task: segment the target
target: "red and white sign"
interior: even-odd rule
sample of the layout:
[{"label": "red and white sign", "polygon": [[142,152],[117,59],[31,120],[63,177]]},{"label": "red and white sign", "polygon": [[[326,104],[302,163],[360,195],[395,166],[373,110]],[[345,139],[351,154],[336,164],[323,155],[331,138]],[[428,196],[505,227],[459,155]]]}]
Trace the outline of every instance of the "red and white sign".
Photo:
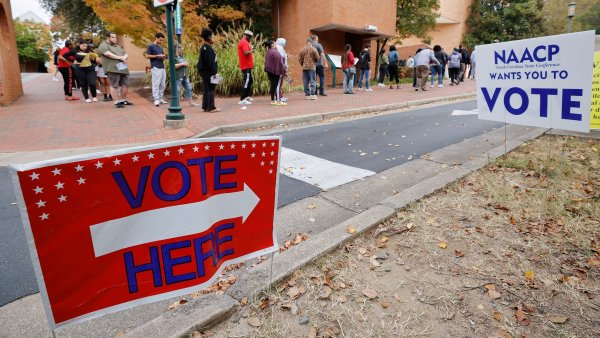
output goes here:
[{"label": "red and white sign", "polygon": [[277,136],[239,139],[226,138],[181,141],[24,165],[12,166],[16,192],[36,274],[51,328],[85,320],[138,305],[194,292],[209,287],[223,267],[278,250],[273,224],[276,206],[280,141]]},{"label": "red and white sign", "polygon": [[158,7],[173,3],[176,0],[154,0],[154,7]]}]

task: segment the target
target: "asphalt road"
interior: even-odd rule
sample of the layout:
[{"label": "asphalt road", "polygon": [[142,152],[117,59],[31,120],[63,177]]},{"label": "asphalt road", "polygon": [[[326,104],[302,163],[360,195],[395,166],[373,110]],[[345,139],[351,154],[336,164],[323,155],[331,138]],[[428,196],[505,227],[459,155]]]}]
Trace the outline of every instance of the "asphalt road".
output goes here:
[{"label": "asphalt road", "polygon": [[[377,173],[404,163],[438,149],[481,134],[501,126],[500,123],[478,120],[476,115],[451,116],[452,110],[471,110],[476,108],[476,100],[394,114],[388,114],[336,123],[325,124],[277,133],[283,137],[282,145],[287,148],[348,166],[369,170]],[[0,166],[0,306],[38,291],[23,228],[21,226],[12,186],[7,168]],[[279,198],[278,203],[280,207],[317,194],[323,190],[318,187],[280,174]]]}]

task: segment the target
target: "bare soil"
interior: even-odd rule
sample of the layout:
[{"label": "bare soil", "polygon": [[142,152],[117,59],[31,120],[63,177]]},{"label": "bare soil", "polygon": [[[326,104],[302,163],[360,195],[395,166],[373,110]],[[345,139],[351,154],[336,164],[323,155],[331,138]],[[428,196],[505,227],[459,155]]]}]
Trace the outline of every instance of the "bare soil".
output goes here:
[{"label": "bare soil", "polygon": [[301,270],[296,271],[291,277],[255,299],[244,300],[240,310],[226,321],[206,331],[192,333],[193,337],[522,337],[600,337],[600,141],[570,137],[544,136],[525,145],[434,195],[411,205],[391,220]]}]

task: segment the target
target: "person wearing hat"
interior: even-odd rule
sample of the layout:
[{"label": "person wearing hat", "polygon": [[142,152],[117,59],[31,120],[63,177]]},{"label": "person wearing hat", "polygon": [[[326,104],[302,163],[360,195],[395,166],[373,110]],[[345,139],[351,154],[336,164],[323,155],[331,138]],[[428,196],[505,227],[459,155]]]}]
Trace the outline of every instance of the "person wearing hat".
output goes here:
[{"label": "person wearing hat", "polygon": [[146,58],[150,60],[152,84],[152,94],[154,101],[154,105],[158,107],[159,105],[169,103],[163,99],[166,83],[166,74],[164,60],[167,58],[161,45],[165,37],[163,33],[160,32],[155,34],[155,38],[154,42],[147,46]]},{"label": "person wearing hat", "polygon": [[249,42],[252,37],[253,37],[253,33],[249,30],[245,30],[242,38],[238,44],[238,57],[240,69],[242,73],[243,79],[242,89],[240,97],[240,100],[238,104],[245,105],[251,104],[252,98],[251,99],[253,81],[252,76],[252,70],[254,66],[253,61],[253,49]]}]

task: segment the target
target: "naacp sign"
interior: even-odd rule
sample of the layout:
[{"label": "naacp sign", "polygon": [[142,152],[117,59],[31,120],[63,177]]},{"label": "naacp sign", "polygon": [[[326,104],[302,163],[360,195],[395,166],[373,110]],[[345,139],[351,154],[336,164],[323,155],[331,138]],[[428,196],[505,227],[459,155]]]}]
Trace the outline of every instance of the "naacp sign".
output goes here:
[{"label": "naacp sign", "polygon": [[207,288],[226,265],[239,262],[278,250],[273,224],[276,200],[280,144],[280,137],[257,137],[240,139],[187,140],[17,166],[12,166],[12,176],[38,282],[51,328],[81,321],[149,302],[190,293]]},{"label": "naacp sign", "polygon": [[589,132],[590,126],[590,113],[594,42],[594,31],[583,32],[508,42],[477,46],[477,100],[480,119],[540,127]]}]

